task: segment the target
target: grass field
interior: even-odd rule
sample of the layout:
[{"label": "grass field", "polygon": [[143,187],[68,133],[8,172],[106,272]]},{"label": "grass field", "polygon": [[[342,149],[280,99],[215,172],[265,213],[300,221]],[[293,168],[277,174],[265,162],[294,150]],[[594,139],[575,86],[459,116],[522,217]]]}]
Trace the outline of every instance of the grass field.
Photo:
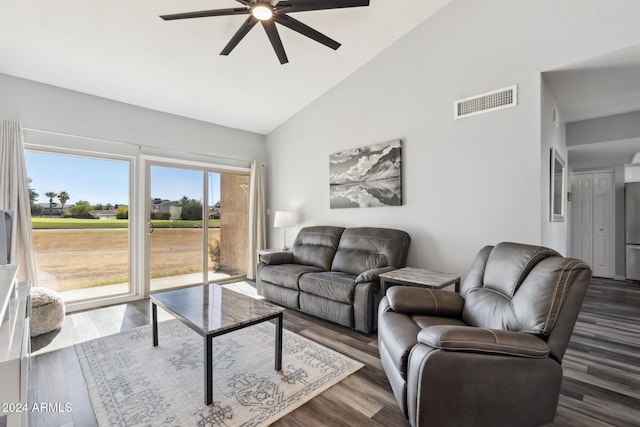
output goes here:
[{"label": "grass field", "polygon": [[[77,289],[129,282],[129,234],[127,228],[97,227],[87,227],[83,229],[63,228],[37,229],[33,230],[39,284],[48,288],[60,291]],[[202,230],[183,223],[184,227],[158,227],[151,236],[151,265],[152,279],[202,271]],[[209,232],[210,242],[220,236],[220,229],[214,229]],[[53,219],[51,223],[64,223],[68,219]],[[125,221],[85,220],[102,223]],[[71,223],[88,224],[82,221],[71,219]]]},{"label": "grass field", "polygon": [[[127,219],[117,220],[83,219],[73,218],[38,218],[32,218],[32,227],[34,230],[45,229],[99,229],[128,228],[129,222]],[[152,223],[155,228],[202,228],[202,221],[186,220],[151,220]],[[209,221],[209,227],[219,227],[221,221],[218,219]]]}]

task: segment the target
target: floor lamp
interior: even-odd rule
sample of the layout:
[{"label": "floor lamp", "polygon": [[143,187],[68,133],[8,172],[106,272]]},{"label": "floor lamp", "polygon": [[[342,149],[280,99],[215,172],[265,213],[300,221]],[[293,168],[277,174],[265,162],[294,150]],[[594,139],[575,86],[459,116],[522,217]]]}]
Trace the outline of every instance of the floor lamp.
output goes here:
[{"label": "floor lamp", "polygon": [[283,227],[283,245],[282,250],[289,250],[286,244],[286,228],[294,225],[293,213],[289,211],[275,211],[274,227]]}]

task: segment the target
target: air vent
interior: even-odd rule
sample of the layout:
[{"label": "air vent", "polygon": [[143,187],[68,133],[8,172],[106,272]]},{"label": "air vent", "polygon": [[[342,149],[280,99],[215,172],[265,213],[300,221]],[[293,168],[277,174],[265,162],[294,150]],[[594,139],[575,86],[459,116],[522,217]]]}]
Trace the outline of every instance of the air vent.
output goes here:
[{"label": "air vent", "polygon": [[508,87],[479,95],[455,101],[454,106],[454,118],[457,119],[507,108],[513,107],[517,105],[517,85]]}]

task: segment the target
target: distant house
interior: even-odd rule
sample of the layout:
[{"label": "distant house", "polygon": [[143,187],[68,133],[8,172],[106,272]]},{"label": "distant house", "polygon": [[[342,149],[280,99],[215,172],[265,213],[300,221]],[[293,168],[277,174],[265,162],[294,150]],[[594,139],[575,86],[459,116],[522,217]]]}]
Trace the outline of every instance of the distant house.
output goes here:
[{"label": "distant house", "polygon": [[152,199],[152,213],[162,213],[166,212],[170,214],[172,220],[179,219],[182,209],[182,205],[180,201],[172,201],[165,199],[154,198],[156,199]]},{"label": "distant house", "polygon": [[93,216],[99,219],[111,220],[118,219],[117,215],[120,209],[124,209],[128,211],[129,206],[125,204],[115,204],[112,209],[99,210],[95,210],[90,212]]},{"label": "distant house", "polygon": [[157,199],[153,199],[153,212],[161,213],[162,212],[170,212],[170,208],[173,206],[179,206],[181,202],[172,201],[165,199],[161,199],[155,198]]},{"label": "distant house", "polygon": [[117,219],[116,210],[93,210],[89,212],[92,216],[97,218],[101,220],[113,220]]},{"label": "distant house", "polygon": [[[37,204],[42,210],[42,216],[61,216],[62,211],[61,206],[59,203],[54,202],[51,207],[51,211],[50,208],[50,204],[47,202],[42,202]],[[68,209],[69,207],[70,206],[65,207]]]}]

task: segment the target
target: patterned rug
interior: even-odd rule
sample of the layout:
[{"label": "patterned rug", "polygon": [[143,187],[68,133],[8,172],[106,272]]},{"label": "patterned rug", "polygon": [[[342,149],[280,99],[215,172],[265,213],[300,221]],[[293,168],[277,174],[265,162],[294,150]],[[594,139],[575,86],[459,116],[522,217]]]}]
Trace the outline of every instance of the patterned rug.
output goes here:
[{"label": "patterned rug", "polygon": [[364,366],[360,363],[287,330],[283,330],[283,370],[277,373],[274,368],[274,324],[266,322],[213,338],[214,356],[214,404],[204,406],[204,380],[203,375],[204,339],[176,319],[159,323],[159,347],[153,347],[150,326],[144,327],[75,345],[88,387],[94,411],[100,426],[172,425],[177,426],[266,426],[295,409]]}]

